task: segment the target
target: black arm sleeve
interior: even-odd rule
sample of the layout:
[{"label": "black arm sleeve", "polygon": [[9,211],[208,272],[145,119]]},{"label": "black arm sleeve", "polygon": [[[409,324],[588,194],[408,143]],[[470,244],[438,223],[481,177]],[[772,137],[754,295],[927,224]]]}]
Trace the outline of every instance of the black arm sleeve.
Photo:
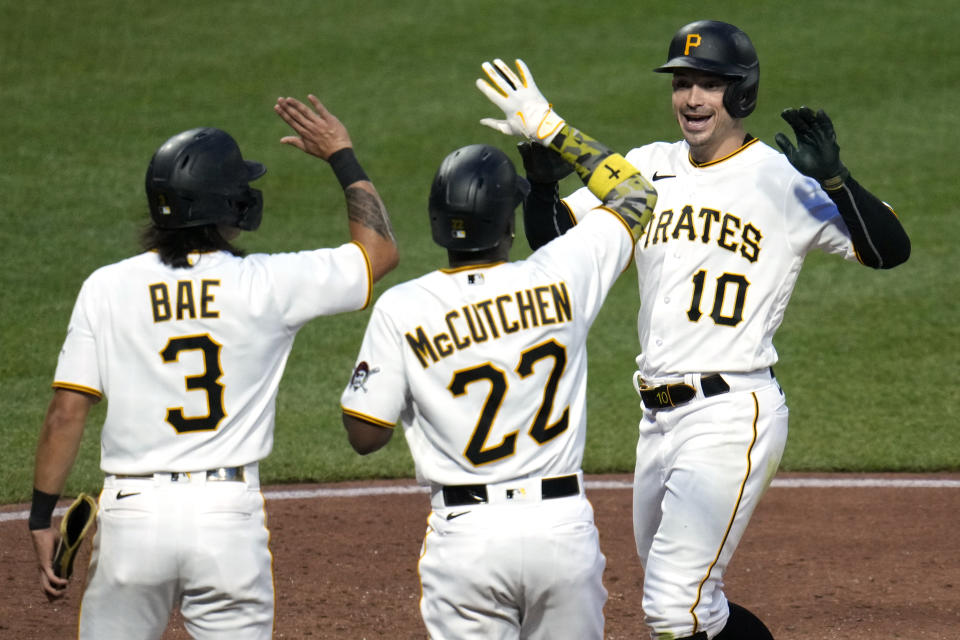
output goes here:
[{"label": "black arm sleeve", "polygon": [[559,194],[559,184],[555,182],[546,183],[530,181],[531,190],[524,202],[524,230],[531,249],[535,250],[561,235],[574,226],[574,221],[568,208],[561,202]]},{"label": "black arm sleeve", "polygon": [[851,178],[847,178],[839,189],[826,191],[837,207],[851,234],[853,243],[859,260],[862,264],[877,269],[889,269],[905,262],[910,257],[911,245],[910,240],[895,213],[875,196]]}]

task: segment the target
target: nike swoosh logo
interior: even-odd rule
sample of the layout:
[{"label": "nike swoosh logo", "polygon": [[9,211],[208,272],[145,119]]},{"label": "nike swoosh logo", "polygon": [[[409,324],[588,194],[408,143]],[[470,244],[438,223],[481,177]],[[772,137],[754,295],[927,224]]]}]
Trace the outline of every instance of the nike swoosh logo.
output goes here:
[{"label": "nike swoosh logo", "polygon": [[445,517],[448,521],[459,517],[468,513],[470,513],[469,509],[468,511],[459,512],[455,513],[450,513]]},{"label": "nike swoosh logo", "polygon": [[656,181],[669,178],[674,178],[677,176],[674,174],[660,174],[655,171],[651,181]]},{"label": "nike swoosh logo", "polygon": [[125,493],[121,490],[116,494],[116,499],[119,500],[133,496],[139,495],[141,493],[139,492],[133,492]]}]

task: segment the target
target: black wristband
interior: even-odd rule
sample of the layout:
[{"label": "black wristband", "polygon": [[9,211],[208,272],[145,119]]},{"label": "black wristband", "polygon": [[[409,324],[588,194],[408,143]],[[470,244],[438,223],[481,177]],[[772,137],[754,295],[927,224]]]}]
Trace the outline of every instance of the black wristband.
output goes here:
[{"label": "black wristband", "polygon": [[34,488],[32,502],[28,524],[30,530],[45,529],[50,527],[53,513],[60,496],[46,493]]},{"label": "black wristband", "polygon": [[836,176],[821,181],[821,186],[829,193],[839,191],[850,177],[850,173],[842,164],[839,171]]},{"label": "black wristband", "polygon": [[327,159],[343,189],[358,181],[368,181],[369,179],[360,165],[356,158],[352,148],[348,147],[337,151]]}]

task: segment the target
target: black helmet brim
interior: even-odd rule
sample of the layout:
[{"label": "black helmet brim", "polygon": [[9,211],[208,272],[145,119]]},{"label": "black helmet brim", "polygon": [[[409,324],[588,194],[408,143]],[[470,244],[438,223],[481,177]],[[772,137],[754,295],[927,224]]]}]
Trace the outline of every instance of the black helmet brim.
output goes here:
[{"label": "black helmet brim", "polygon": [[655,72],[662,73],[672,73],[678,70],[688,69],[697,70],[708,73],[727,78],[741,79],[747,76],[746,72],[736,67],[732,67],[728,64],[721,63],[708,60],[690,57],[677,57],[652,70]]},{"label": "black helmet brim", "polygon": [[258,162],[248,160],[244,160],[247,170],[247,180],[252,181],[262,177],[266,172],[266,167],[262,164]]}]

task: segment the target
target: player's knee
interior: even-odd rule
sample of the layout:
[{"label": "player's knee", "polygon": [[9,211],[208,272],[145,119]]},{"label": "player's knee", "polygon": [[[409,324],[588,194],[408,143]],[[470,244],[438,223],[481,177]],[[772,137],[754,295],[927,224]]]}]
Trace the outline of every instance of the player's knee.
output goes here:
[{"label": "player's knee", "polygon": [[727,623],[719,634],[715,636],[713,640],[773,640],[772,634],[757,616],[745,608],[729,601],[729,617]]}]

